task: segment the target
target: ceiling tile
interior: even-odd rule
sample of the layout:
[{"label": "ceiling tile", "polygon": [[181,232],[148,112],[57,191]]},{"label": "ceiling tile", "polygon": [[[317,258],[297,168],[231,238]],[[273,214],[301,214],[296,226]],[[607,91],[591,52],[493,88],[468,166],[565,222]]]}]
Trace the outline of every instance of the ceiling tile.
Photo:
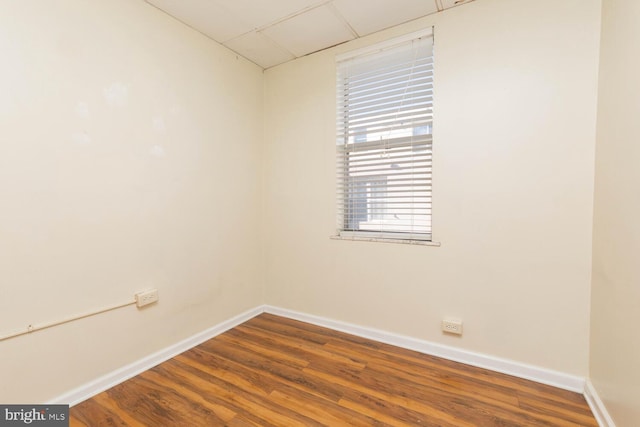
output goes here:
[{"label": "ceiling tile", "polygon": [[355,36],[345,24],[342,19],[338,17],[331,7],[325,5],[307,11],[303,13],[264,29],[263,33],[297,56],[302,56],[355,38]]},{"label": "ceiling tile", "polygon": [[[252,29],[259,29],[282,19],[298,13],[322,2],[320,0],[241,0],[209,0],[218,4],[233,16],[238,17],[252,26]],[[330,0],[324,0],[325,3]]]},{"label": "ceiling tile", "polygon": [[144,0],[147,2],[265,68],[366,35],[448,8],[468,3],[474,0],[365,0],[299,0]]},{"label": "ceiling tile", "polygon": [[334,0],[334,5],[336,8],[356,31],[360,37],[362,36],[427,15],[437,12],[436,0],[395,0],[392,2],[389,0],[367,0],[365,8],[362,0]]},{"label": "ceiling tile", "polygon": [[283,49],[261,34],[257,32],[250,32],[224,43],[224,45],[241,55],[264,68],[268,68],[290,60],[295,58],[292,54]]},{"label": "ceiling tile", "polygon": [[171,15],[186,24],[219,42],[231,39],[252,30],[253,26],[245,20],[239,17],[240,15],[235,15],[217,2],[209,0],[184,0],[180,1],[170,0],[146,0],[147,2]]}]

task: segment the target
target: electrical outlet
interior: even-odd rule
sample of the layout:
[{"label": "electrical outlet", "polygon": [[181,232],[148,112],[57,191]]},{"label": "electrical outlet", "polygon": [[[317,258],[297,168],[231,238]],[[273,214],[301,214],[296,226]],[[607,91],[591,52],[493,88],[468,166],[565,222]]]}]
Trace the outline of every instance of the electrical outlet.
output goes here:
[{"label": "electrical outlet", "polygon": [[137,293],[135,295],[136,306],[139,308],[156,302],[159,300],[158,289],[152,289]]},{"label": "electrical outlet", "polygon": [[462,335],[462,321],[457,319],[453,319],[447,318],[449,319],[443,319],[442,322],[442,331],[453,334]]}]

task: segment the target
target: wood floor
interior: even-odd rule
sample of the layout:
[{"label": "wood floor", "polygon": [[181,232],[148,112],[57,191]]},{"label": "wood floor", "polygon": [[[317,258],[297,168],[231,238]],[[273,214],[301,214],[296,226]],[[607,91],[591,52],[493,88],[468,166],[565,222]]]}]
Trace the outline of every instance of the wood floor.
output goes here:
[{"label": "wood floor", "polygon": [[582,395],[493,372],[468,366],[269,314],[263,314],[111,389],[71,408],[70,426],[231,426],[527,426],[598,426]]}]

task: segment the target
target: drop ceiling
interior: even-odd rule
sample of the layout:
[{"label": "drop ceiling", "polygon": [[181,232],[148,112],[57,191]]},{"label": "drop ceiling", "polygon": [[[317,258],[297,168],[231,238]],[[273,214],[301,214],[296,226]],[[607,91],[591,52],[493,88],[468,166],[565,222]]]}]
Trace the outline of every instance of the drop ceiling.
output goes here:
[{"label": "drop ceiling", "polygon": [[314,52],[446,9],[473,0],[261,0],[144,0],[152,5],[225,46],[265,69]]}]

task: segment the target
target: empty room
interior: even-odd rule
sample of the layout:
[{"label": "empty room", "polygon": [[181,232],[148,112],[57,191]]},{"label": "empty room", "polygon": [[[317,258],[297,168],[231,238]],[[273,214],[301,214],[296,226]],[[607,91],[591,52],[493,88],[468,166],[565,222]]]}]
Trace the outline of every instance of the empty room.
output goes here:
[{"label": "empty room", "polygon": [[640,251],[640,79],[640,1],[627,0],[0,0],[0,426],[567,426],[640,427],[640,266],[635,257]]}]

